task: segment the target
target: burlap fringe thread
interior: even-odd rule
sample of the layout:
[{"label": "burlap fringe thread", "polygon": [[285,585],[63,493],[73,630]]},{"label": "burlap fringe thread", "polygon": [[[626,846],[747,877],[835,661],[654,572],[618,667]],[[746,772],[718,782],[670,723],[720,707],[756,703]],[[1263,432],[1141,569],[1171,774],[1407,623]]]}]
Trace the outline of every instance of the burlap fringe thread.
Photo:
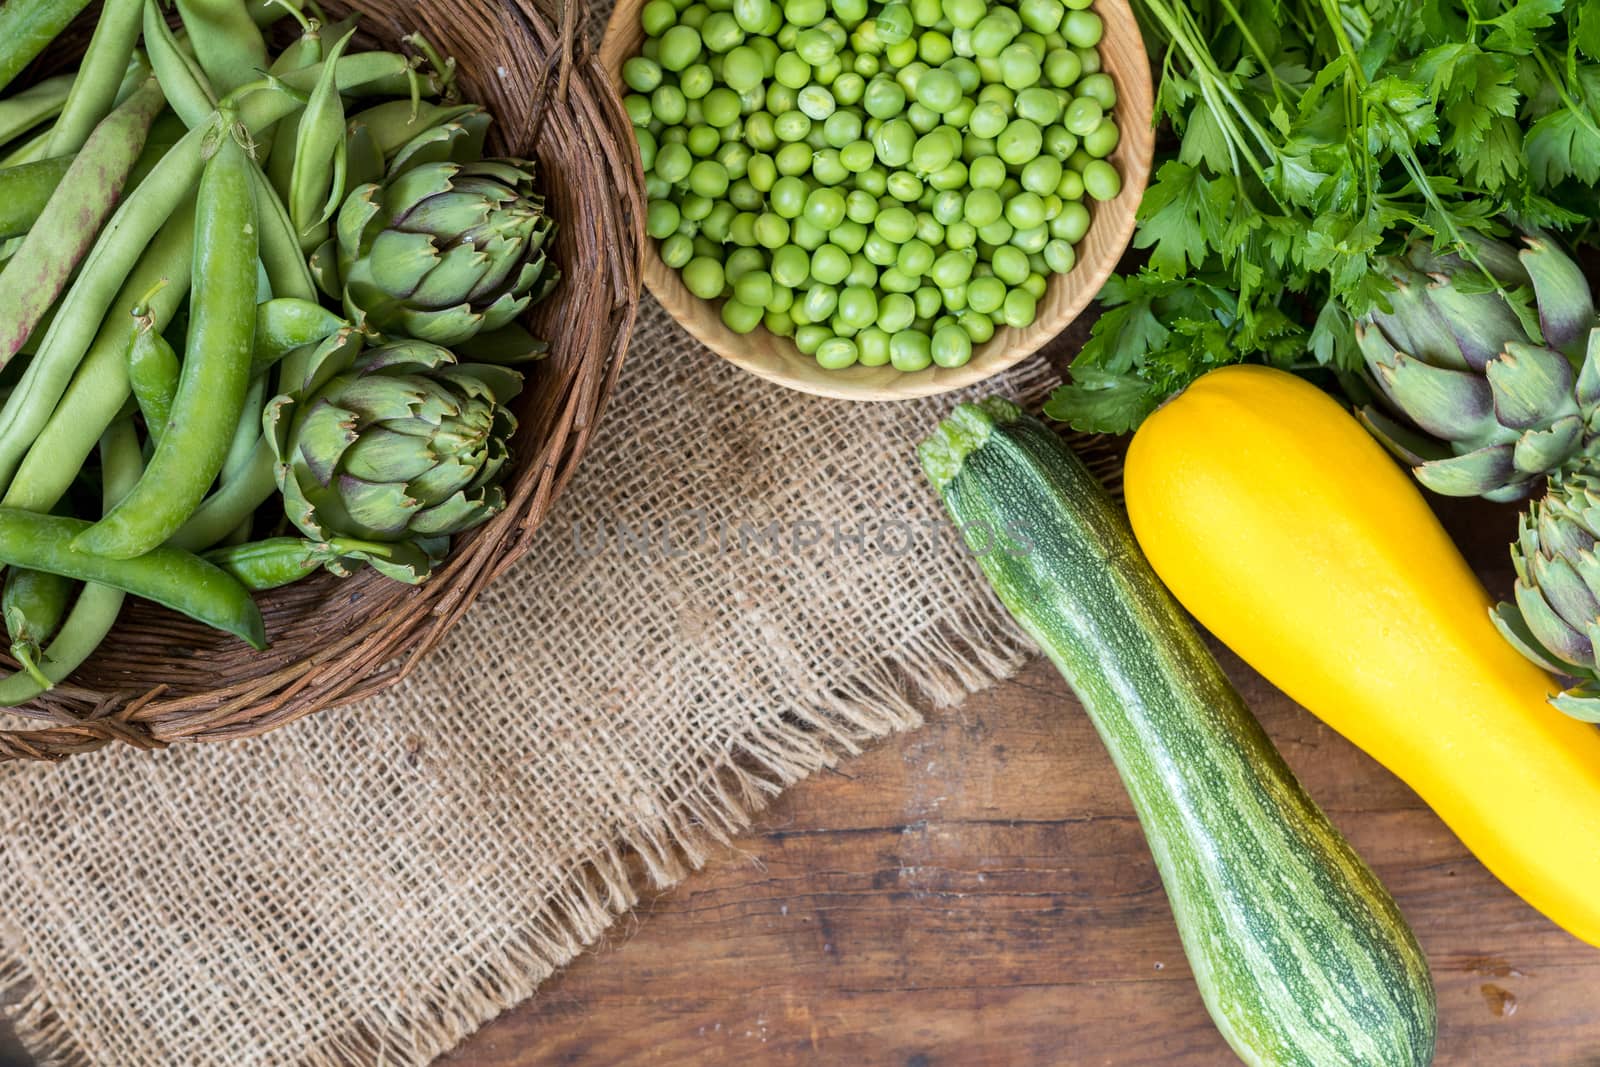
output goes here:
[{"label": "burlap fringe thread", "polygon": [[[450,1051],[493,1017],[533,995],[539,985],[603,935],[617,917],[640,903],[642,878],[656,890],[670,887],[706,863],[715,848],[727,846],[784,788],[861,750],[865,742],[920,725],[917,698],[946,707],[1015,673],[1032,647],[996,600],[986,599],[963,610],[955,624],[911,653],[896,654],[865,674],[818,693],[791,713],[792,722],[762,729],[744,739],[719,765],[711,766],[680,803],[568,871],[532,926],[483,962],[469,982],[416,1013],[377,1012],[305,1062],[305,1067],[343,1067],[418,1062]],[[69,1027],[34,989],[21,965],[0,961],[0,998],[23,1041],[49,1066],[89,1067],[90,1061],[74,1045]]]}]

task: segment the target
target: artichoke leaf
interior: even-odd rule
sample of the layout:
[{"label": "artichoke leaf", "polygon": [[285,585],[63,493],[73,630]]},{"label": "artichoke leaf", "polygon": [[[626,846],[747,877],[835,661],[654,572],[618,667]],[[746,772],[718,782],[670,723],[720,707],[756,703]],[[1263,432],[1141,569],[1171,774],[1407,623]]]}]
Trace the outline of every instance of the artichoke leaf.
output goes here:
[{"label": "artichoke leaf", "polygon": [[1544,427],[1561,414],[1578,414],[1573,396],[1574,372],[1566,357],[1552,350],[1532,345],[1510,342],[1502,353],[1487,364],[1485,373],[1493,398],[1495,416],[1502,425],[1523,430]]}]

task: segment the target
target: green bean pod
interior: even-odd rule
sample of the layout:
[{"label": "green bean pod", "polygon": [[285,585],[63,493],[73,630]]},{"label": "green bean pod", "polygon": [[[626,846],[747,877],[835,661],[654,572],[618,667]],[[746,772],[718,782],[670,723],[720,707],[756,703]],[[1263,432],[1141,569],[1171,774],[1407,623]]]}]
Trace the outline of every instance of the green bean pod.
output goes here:
[{"label": "green bean pod", "polygon": [[55,119],[61,112],[70,94],[74,78],[71,74],[52,77],[8,97],[0,98],[0,145],[5,145],[45,122]]},{"label": "green bean pod", "polygon": [[152,79],[97,127],[69,169],[29,235],[0,274],[0,368],[19,351],[33,331],[41,316],[57,299],[75,269],[93,245],[104,220],[111,215],[132,168],[142,152],[151,123],[165,104],[160,88]]},{"label": "green bean pod", "polygon": [[74,545],[92,526],[83,520],[0,507],[0,561],[10,566],[25,567],[114,587],[172,609],[240,639],[259,649],[266,647],[263,618],[246,590],[226,573],[191,553],[161,546],[135,557],[118,559],[81,549]]},{"label": "green bean pod", "polygon": [[[50,643],[39,666],[43,681],[25,672],[19,672],[0,681],[0,706],[14,706],[24,703],[67,678],[99,647],[115,623],[126,596],[122,590],[111,586],[91,583],[85,585],[54,639]],[[103,508],[108,511],[132,488],[139,476],[142,461],[138,440],[130,420],[122,420],[109,428],[100,443],[102,458]]]},{"label": "green bean pod", "polygon": [[337,64],[355,34],[352,30],[334,45],[324,66],[324,71],[299,118],[287,201],[292,219],[305,251],[319,245],[325,237],[325,224],[343,200],[347,162],[346,120],[342,97],[335,84]]},{"label": "green bean pod", "polygon": [[55,684],[41,669],[44,645],[60,626],[66,614],[74,586],[72,581],[59,575],[12,566],[6,573],[4,590],[0,597],[0,609],[10,640],[10,653],[26,673],[45,691]]},{"label": "green bean pod", "polygon": [[0,240],[27,235],[37,221],[71,165],[72,157],[60,157],[0,170]]},{"label": "green bean pod", "polygon": [[143,34],[148,57],[171,107],[190,129],[209,122],[216,109],[216,95],[206,75],[180,44],[163,15],[158,0],[143,0]]},{"label": "green bean pod", "polygon": [[194,213],[190,204],[183,206],[142,257],[122,289],[61,400],[33,442],[3,497],[0,505],[49,512],[65,494],[102,435],[110,430],[127,403],[130,387],[127,356],[137,325],[135,312],[142,308],[157,322],[169,322],[188,295],[194,246]]},{"label": "green bean pod", "polygon": [[242,412],[251,377],[251,353],[255,337],[258,225],[250,162],[227,115],[214,132],[217,146],[204,171],[197,200],[190,325],[178,390],[168,425],[138,485],[119,505],[77,540],[78,549],[118,559],[129,559],[161,545],[192,515],[221,469]]},{"label": "green bean pod", "polygon": [[258,72],[268,67],[268,55],[265,40],[242,0],[176,0],[176,5],[200,66],[219,93],[226,94],[255,78]]},{"label": "green bean pod", "polygon": [[299,243],[286,208],[266,177],[258,168],[252,168],[252,180],[256,194],[258,216],[261,225],[260,258],[274,297],[314,301],[318,293],[305,256],[301,253]]},{"label": "green bean pod", "polygon": [[168,546],[193,551],[201,551],[223,542],[225,538],[276,493],[275,462],[270,444],[263,435],[258,440],[249,457],[236,473],[234,478],[204,500],[191,517],[167,542]]},{"label": "green bean pod", "polygon": [[83,146],[95,128],[113,109],[131,62],[135,61],[134,47],[139,35],[142,0],[105,0],[95,29],[60,117],[52,130],[45,153],[52,157],[75,153]]},{"label": "green bean pod", "polygon": [[145,308],[142,314],[135,314],[136,324],[127,357],[127,374],[130,387],[145,422],[148,433],[153,442],[159,443],[170,420],[181,369],[177,356],[156,325],[154,316]]},{"label": "green bean pod", "polygon": [[225,485],[241,476],[249,466],[256,444],[262,438],[262,416],[267,390],[266,375],[258,375],[252,380],[239,421],[233,436],[220,473],[221,484]]},{"label": "green bean pod", "polygon": [[65,29],[68,24],[87,7],[88,0],[8,0],[0,9],[0,90],[4,88]]}]

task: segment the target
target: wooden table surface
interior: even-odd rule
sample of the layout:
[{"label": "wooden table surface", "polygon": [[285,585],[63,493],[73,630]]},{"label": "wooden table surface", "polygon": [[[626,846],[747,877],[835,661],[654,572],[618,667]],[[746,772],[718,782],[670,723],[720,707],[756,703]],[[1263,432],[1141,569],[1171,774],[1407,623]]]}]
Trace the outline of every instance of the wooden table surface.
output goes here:
[{"label": "wooden table surface", "polygon": [[[1207,1017],[1190,977],[1160,884],[1127,799],[1094,733],[1052,669],[1036,660],[1014,680],[951,709],[929,711],[928,723],[787,792],[747,835],[709,867],[620,922],[604,943],[442,1061],[440,1067],[577,1067],[828,1064],[957,1067],[1072,1065],[1214,1067],[1235,1062]],[[1224,652],[1222,661],[1310,791],[1392,890],[1432,961],[1440,1000],[1440,1067],[1600,1067],[1600,954],[1559,931],[1492,879],[1405,787]],[[1504,546],[1515,521],[1511,511],[1458,503],[1445,507],[1447,522],[1495,592],[1510,584]],[[0,1066],[26,1063],[10,1056],[0,1031]]]},{"label": "wooden table surface", "polygon": [[[1215,1067],[1236,1062],[1212,1026],[1190,977],[1165,897],[1124,791],[1092,729],[1051,667],[1036,660],[1010,683],[928,716],[928,724],[790,790],[727,855],[618,924],[611,937],[441,1062],[446,1067],[838,1064],[905,1067],[1076,1065]],[[1440,1067],[1600,1067],[1600,956],[1535,913],[1487,874],[1407,788],[1224,652],[1222,661],[1310,791],[1393,892],[1432,962],[1439,999]],[[1494,592],[1510,585],[1505,552],[1514,512],[1456,502],[1441,511]]]}]

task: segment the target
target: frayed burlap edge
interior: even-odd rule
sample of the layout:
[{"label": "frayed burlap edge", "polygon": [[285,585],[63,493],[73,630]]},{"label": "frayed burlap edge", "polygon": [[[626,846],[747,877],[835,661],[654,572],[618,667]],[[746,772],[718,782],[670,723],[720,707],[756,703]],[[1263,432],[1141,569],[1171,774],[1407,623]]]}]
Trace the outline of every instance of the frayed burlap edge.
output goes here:
[{"label": "frayed burlap edge", "polygon": [[[954,622],[922,640],[915,650],[891,655],[867,673],[818,693],[783,717],[744,735],[723,759],[686,786],[676,807],[642,824],[568,871],[536,920],[512,943],[501,946],[470,972],[437,976],[425,985],[449,992],[375,1010],[305,1061],[306,1067],[425,1063],[455,1047],[494,1017],[532,996],[540,984],[598,940],[618,917],[638,904],[645,891],[668,889],[699,868],[752,822],[780,791],[860,750],[868,742],[920,725],[919,700],[946,707],[1015,674],[1032,646],[996,601],[985,596],[962,609]],[[46,1066],[79,1067],[91,1061],[73,1041],[71,1027],[37,991],[20,959],[19,932],[8,924],[1,935],[6,959],[0,961],[0,1004],[23,1042]]]},{"label": "frayed burlap edge", "polygon": [[[820,687],[792,708],[736,738],[725,756],[683,784],[671,809],[643,821],[563,873],[535,919],[513,939],[490,948],[472,969],[440,971],[417,985],[420,992],[408,1002],[377,1006],[338,1035],[326,1039],[301,1063],[305,1067],[421,1067],[454,1048],[495,1017],[533,996],[540,985],[593,944],[650,890],[666,891],[709,862],[717,848],[728,846],[785,789],[888,736],[921,725],[920,703],[945,708],[1013,676],[1035,647],[986,588],[974,562],[974,596],[946,622],[885,653],[876,665],[848,680]],[[92,1067],[92,1061],[74,1039],[70,1025],[37,989],[21,960],[21,931],[0,919],[0,1005],[23,1043],[47,1067]],[[1007,375],[1004,390],[1034,411],[1059,377],[1047,359],[1037,359]],[[1107,467],[1099,447],[1085,457],[1095,470]]]}]

